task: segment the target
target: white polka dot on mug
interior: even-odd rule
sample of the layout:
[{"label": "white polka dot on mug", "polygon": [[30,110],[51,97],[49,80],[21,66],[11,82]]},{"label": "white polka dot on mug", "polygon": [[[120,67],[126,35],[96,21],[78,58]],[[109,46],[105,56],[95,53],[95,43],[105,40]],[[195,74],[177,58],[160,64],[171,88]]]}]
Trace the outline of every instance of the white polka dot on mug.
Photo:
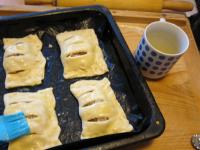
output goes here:
[{"label": "white polka dot on mug", "polygon": [[176,25],[169,22],[166,22],[165,19],[161,18],[160,21],[153,22],[148,25],[145,29],[143,36],[134,55],[136,61],[143,75],[148,78],[153,79],[158,79],[164,77],[181,56],[186,52],[189,46],[189,40],[187,35],[181,28]]}]

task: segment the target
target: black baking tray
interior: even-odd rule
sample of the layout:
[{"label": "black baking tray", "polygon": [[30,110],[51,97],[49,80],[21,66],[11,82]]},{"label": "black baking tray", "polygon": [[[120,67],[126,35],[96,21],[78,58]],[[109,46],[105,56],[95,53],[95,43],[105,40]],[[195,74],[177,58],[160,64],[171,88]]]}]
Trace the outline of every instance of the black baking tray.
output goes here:
[{"label": "black baking tray", "polygon": [[[34,13],[0,18],[0,114],[3,114],[4,107],[3,100],[3,95],[10,92],[14,92],[18,91],[23,92],[35,91],[49,87],[53,87],[53,91],[56,99],[56,112],[61,130],[59,138],[63,145],[51,149],[64,149],[68,148],[73,149],[85,148],[100,149],[109,149],[154,138],[160,135],[164,131],[165,123],[162,115],[145,81],[137,67],[134,59],[124,39],[109,10],[101,6],[85,6],[87,7],[82,7],[62,9],[44,12]],[[86,140],[80,140],[81,128],[81,120],[78,113],[78,105],[77,101],[70,92],[69,85],[74,82],[83,79],[101,79],[107,76],[109,80],[117,98],[123,109],[129,121],[133,126],[135,130],[131,132],[127,133],[110,135]],[[47,61],[45,72],[45,78],[42,84],[34,87],[23,87],[6,90],[4,85],[5,77],[5,72],[3,68],[3,52],[4,54],[2,38],[7,37],[22,37],[29,34],[37,34],[43,44],[42,52]],[[63,78],[63,69],[60,58],[60,50],[55,37],[58,33],[68,30],[86,29],[84,28],[92,28],[95,30],[107,64],[109,69],[109,72],[103,75],[99,76],[67,80]],[[5,144],[0,146],[0,149],[7,149],[7,145]]]}]

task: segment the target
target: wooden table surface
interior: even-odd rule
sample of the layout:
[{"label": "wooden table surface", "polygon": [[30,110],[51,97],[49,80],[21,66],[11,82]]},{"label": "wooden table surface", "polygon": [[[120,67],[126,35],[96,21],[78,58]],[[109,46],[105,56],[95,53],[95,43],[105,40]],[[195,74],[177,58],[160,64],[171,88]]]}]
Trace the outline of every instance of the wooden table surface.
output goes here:
[{"label": "wooden table surface", "polygon": [[188,35],[190,39],[190,46],[187,52],[184,54],[167,75],[167,76],[159,80],[154,81],[150,80],[146,80],[165,119],[166,123],[166,128],[163,134],[159,137],[155,139],[150,141],[132,145],[129,145],[120,149],[131,150],[129,149],[144,150],[171,150],[169,149],[178,150],[188,150],[193,149],[191,145],[191,136],[196,133],[200,133],[200,66],[200,56],[193,37],[188,20],[184,15],[155,13],[122,11],[112,11],[113,14],[128,45],[131,51],[134,52],[141,37],[144,31],[144,27],[149,23],[159,19],[162,15],[168,20],[175,23],[184,29]]},{"label": "wooden table surface", "polygon": [[133,53],[137,47],[137,45],[140,40],[146,25],[154,20],[158,20],[161,16],[164,17],[171,22],[175,23],[181,27],[188,35],[190,40],[190,46],[188,50],[178,61],[172,69],[167,75],[167,76],[159,80],[146,80],[166,121],[166,127],[164,133],[159,137],[153,140],[134,145],[131,145],[121,148],[127,150],[133,149],[164,150],[188,150],[193,149],[191,142],[191,136],[196,133],[200,133],[200,56],[187,19],[184,15],[170,14],[149,13],[133,12],[125,12],[119,11],[113,13],[117,21],[123,35],[130,49]]}]

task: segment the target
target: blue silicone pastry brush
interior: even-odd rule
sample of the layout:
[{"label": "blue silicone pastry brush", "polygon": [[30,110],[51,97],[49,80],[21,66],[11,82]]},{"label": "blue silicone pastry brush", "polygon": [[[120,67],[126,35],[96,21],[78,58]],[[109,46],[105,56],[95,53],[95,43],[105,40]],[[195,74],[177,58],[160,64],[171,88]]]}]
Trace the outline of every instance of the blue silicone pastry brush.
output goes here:
[{"label": "blue silicone pastry brush", "polygon": [[14,114],[8,115],[4,115],[0,116],[0,142],[9,142],[15,139],[28,134],[30,133],[30,129],[27,121],[25,116],[23,112],[19,112]]}]

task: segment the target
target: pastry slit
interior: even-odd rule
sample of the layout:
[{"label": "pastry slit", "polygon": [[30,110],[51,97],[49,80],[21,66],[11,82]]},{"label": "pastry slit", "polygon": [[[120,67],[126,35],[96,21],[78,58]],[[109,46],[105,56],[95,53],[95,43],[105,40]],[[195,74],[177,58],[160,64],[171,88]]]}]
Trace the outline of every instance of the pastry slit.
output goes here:
[{"label": "pastry slit", "polygon": [[25,42],[18,42],[16,43],[14,44],[16,45],[23,44]]},{"label": "pastry slit", "polygon": [[[16,45],[16,46],[20,44],[23,44],[25,42],[18,42],[12,45]],[[8,47],[4,49],[7,49],[11,46]]]},{"label": "pastry slit", "polygon": [[85,72],[86,70],[87,69],[81,68],[80,69],[80,70]]},{"label": "pastry slit", "polygon": [[12,105],[20,103],[31,103],[33,101],[24,101],[20,102],[13,102],[8,105]]},{"label": "pastry slit", "polygon": [[27,116],[26,114],[26,118],[31,119],[37,118],[38,116],[34,114],[28,114]]},{"label": "pastry slit", "polygon": [[18,104],[18,102],[13,102],[8,105],[11,105]]},{"label": "pastry slit", "polygon": [[83,93],[78,97],[80,97],[86,94],[92,93],[94,90],[91,90],[87,91]]},{"label": "pastry slit", "polygon": [[[70,44],[83,43],[83,41],[79,40],[74,40],[76,41],[72,41]],[[68,38],[64,40],[64,42],[68,42],[67,41],[72,39],[76,37],[75,36],[72,36],[68,37]]]},{"label": "pastry slit", "polygon": [[109,120],[109,117],[101,116],[103,117],[96,117],[88,120],[88,122],[96,122],[105,121]]},{"label": "pastry slit", "polygon": [[64,42],[69,40],[73,38],[75,36],[72,36],[68,37],[68,38],[64,40]]},{"label": "pastry slit", "polygon": [[9,72],[9,74],[16,74],[26,71],[24,70],[17,70],[19,71]]},{"label": "pastry slit", "polygon": [[76,52],[68,54],[66,57],[76,57],[80,56],[85,55],[88,53],[84,51],[78,51],[80,52]]},{"label": "pastry slit", "polygon": [[6,56],[7,58],[10,57],[17,56],[15,57],[19,56],[23,56],[25,54],[21,53],[13,53],[15,54],[11,54]]},{"label": "pastry slit", "polygon": [[103,100],[101,99],[98,99],[91,101],[83,105],[82,107],[85,107],[90,106],[97,103],[103,102]]}]

